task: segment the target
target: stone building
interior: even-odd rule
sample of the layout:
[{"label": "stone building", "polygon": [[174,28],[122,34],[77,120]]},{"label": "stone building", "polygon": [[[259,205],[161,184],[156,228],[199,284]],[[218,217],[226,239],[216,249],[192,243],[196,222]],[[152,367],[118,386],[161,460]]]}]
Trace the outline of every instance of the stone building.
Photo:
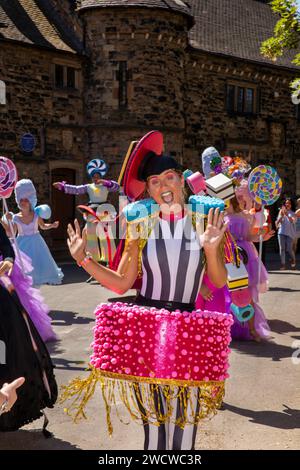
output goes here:
[{"label": "stone building", "polygon": [[51,182],[62,179],[79,183],[85,180],[85,162],[100,154],[110,163],[110,176],[117,178],[125,154],[131,140],[136,140],[150,130],[159,128],[165,135],[165,150],[178,158],[185,166],[195,170],[200,168],[200,154],[206,146],[214,145],[224,153],[240,152],[254,164],[267,161],[277,167],[284,181],[286,192],[300,193],[300,107],[292,103],[289,83],[299,72],[287,56],[274,63],[260,56],[260,43],[271,35],[276,19],[266,1],[252,0],[54,0],[0,0],[0,153],[14,159],[18,166],[20,177],[31,177],[36,183],[41,201],[52,203],[55,218],[62,220],[61,228],[50,236],[54,248],[62,245],[66,223],[74,217],[75,201],[52,190]]}]

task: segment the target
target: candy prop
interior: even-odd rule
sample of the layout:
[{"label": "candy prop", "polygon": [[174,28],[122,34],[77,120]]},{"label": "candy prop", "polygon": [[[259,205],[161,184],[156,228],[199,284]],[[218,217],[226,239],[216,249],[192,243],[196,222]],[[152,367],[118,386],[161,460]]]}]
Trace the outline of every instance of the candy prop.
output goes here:
[{"label": "candy prop", "polygon": [[206,184],[204,176],[199,172],[196,172],[189,176],[188,176],[186,180],[191,190],[194,194],[204,195],[206,190]]},{"label": "candy prop", "polygon": [[213,197],[216,197],[224,200],[228,200],[234,197],[235,193],[233,185],[233,181],[222,173],[206,180],[207,194]]},{"label": "candy prop", "polygon": [[102,178],[105,176],[108,170],[108,166],[103,159],[95,158],[88,163],[86,169],[89,176],[92,177],[96,174],[98,173],[101,177]]},{"label": "candy prop", "polygon": [[224,201],[222,199],[211,197],[198,195],[194,195],[189,197],[189,203],[191,206],[191,210],[194,212],[207,216],[211,208],[215,209],[219,208],[221,212],[223,212],[225,207]]},{"label": "candy prop", "polygon": [[185,182],[189,176],[193,175],[193,171],[189,169],[186,169],[183,173],[184,178]]},{"label": "candy prop", "polygon": [[248,322],[254,315],[254,309],[252,305],[250,304],[245,307],[239,307],[236,305],[232,303],[230,309],[231,311],[240,322]]},{"label": "candy prop", "polygon": [[18,179],[17,170],[13,162],[6,157],[0,156],[0,196],[2,199],[6,199],[10,197],[13,191]]},{"label": "candy prop", "polygon": [[200,234],[203,234],[205,230],[206,221],[209,211],[211,208],[215,209],[219,208],[220,212],[224,211],[225,207],[224,200],[212,197],[199,195],[194,195],[189,197],[189,204],[190,212],[194,215],[196,219],[196,223],[200,224]]},{"label": "candy prop", "polygon": [[260,165],[253,170],[249,176],[248,182],[248,186],[250,194],[253,200],[257,203],[263,206],[268,206],[273,204],[277,201],[281,194],[282,188],[282,181],[278,174],[276,170],[270,166],[266,165]]},{"label": "candy prop", "polygon": [[251,168],[250,164],[245,160],[239,157],[232,158],[232,162],[227,168],[225,163],[225,168],[224,173],[230,178],[240,183],[245,176],[246,174],[250,172]]},{"label": "candy prop", "polygon": [[[261,165],[253,169],[253,170],[249,176],[248,183],[249,194],[256,203],[262,206],[261,210],[260,229],[263,229],[264,219],[264,206],[268,206],[273,204],[277,201],[281,194],[282,188],[282,181],[277,172],[274,168],[268,165]],[[259,246],[259,261],[258,284],[260,284],[262,261],[262,255],[263,233],[260,233]]]},{"label": "candy prop", "polygon": [[233,304],[234,304],[238,307],[246,307],[251,301],[251,294],[249,288],[243,288],[245,289],[241,289],[231,292],[231,296]]},{"label": "candy prop", "polygon": [[147,198],[149,199],[144,199],[131,203],[124,207],[123,211],[123,215],[124,215],[128,223],[138,223],[148,219],[148,218],[158,214],[160,209],[159,205],[151,198]]},{"label": "candy prop", "polygon": [[[3,202],[3,209],[4,213],[8,213],[9,211],[6,199],[10,197],[16,185],[18,180],[18,176],[16,167],[12,161],[6,157],[0,156],[0,196]],[[24,268],[22,259],[19,248],[16,242],[14,229],[12,223],[10,219],[6,219],[9,226],[11,236],[13,240],[23,273],[24,273]]]},{"label": "candy prop", "polygon": [[248,287],[248,273],[245,266],[243,262],[240,262],[239,265],[234,264],[230,263],[226,263],[225,268],[226,266],[227,273],[228,275],[227,280],[227,284],[230,291],[236,291],[234,290],[244,289]]},{"label": "candy prop", "polygon": [[[77,418],[84,415],[84,406],[97,382],[100,382],[106,405],[108,425],[111,433],[110,408],[116,400],[121,400],[134,419],[140,419],[140,413],[135,401],[140,392],[148,397],[142,401],[149,421],[157,422],[158,417],[154,406],[153,391],[157,385],[161,386],[167,401],[166,413],[163,409],[159,417],[159,422],[165,422],[170,419],[173,397],[188,387],[199,387],[200,414],[192,417],[197,422],[214,413],[221,404],[224,391],[224,383],[228,375],[228,365],[229,345],[231,340],[230,329],[233,322],[232,317],[222,313],[203,311],[184,312],[144,307],[118,302],[101,304],[96,310],[96,324],[94,333],[93,352],[90,363],[92,371],[89,379],[79,385],[76,379],[64,390],[63,399],[72,398],[80,391],[80,404],[77,398],[69,410],[75,412]],[[189,398],[185,397],[184,410],[189,406]]]}]

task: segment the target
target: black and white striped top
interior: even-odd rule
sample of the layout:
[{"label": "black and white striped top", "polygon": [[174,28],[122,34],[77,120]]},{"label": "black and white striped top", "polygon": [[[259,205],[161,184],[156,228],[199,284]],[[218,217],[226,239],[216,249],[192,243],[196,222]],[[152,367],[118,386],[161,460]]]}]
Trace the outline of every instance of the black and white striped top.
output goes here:
[{"label": "black and white striped top", "polygon": [[191,219],[188,215],[174,222],[159,218],[153,229],[143,250],[142,257],[142,265],[143,275],[142,280],[141,295],[148,299],[186,303],[194,303],[197,297],[200,285],[202,267],[201,258],[201,246],[199,238],[192,225]]}]

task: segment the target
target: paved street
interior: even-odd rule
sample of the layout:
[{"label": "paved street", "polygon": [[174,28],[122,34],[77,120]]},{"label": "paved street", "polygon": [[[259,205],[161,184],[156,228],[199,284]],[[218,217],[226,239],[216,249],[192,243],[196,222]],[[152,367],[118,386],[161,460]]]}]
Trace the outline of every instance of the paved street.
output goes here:
[{"label": "paved street", "polygon": [[[196,449],[300,449],[300,365],[292,364],[293,343],[298,340],[300,350],[300,271],[281,272],[274,269],[271,264],[269,292],[261,297],[261,303],[268,317],[273,334],[272,342],[258,344],[250,342],[235,342],[232,346],[230,378],[227,383],[227,388],[224,407],[213,420],[203,423],[199,428]],[[90,354],[90,344],[92,340],[93,311],[97,303],[115,296],[97,284],[90,285],[85,283],[86,275],[80,269],[68,264],[62,266],[65,273],[65,283],[61,286],[46,286],[41,289],[52,310],[53,325],[61,341],[49,346],[56,368],[56,375],[59,385],[65,384],[75,376],[85,374],[84,370]],[[132,423],[128,426],[120,423],[114,414],[114,434],[112,438],[107,435],[106,428],[105,411],[98,392],[91,401],[88,407],[88,419],[76,425],[63,413],[63,405],[58,405],[47,413],[50,423],[49,428],[54,434],[53,439],[45,439],[40,432],[42,421],[38,421],[25,427],[20,432],[2,434],[0,440],[0,449],[142,449],[143,433],[139,424]],[[126,421],[127,417],[120,406],[120,413]]]}]

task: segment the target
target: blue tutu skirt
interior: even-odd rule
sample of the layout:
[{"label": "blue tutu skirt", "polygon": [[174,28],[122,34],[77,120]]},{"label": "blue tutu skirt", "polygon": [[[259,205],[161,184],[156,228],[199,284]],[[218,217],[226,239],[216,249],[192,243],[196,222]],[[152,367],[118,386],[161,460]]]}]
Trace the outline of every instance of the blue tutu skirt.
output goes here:
[{"label": "blue tutu skirt", "polygon": [[32,272],[28,273],[32,278],[34,286],[39,286],[45,284],[50,284],[57,285],[61,283],[64,276],[61,270],[57,265],[54,260],[46,243],[40,234],[40,232],[32,235],[17,236],[17,243],[21,251],[23,251],[31,260],[33,268]]}]

